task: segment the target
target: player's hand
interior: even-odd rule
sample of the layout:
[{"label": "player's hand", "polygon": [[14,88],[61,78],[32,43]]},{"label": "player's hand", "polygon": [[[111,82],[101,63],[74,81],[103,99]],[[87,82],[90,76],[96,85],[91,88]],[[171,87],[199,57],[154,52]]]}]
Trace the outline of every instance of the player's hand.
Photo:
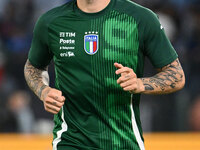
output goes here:
[{"label": "player's hand", "polygon": [[141,80],[138,78],[137,77],[135,73],[132,68],[125,67],[121,64],[117,63],[114,63],[114,66],[119,70],[116,70],[116,74],[119,75],[121,74],[121,77],[118,78],[117,83],[122,87],[124,91],[129,91],[131,93],[140,93],[144,91],[144,86]]},{"label": "player's hand", "polygon": [[47,87],[42,91],[41,98],[42,102],[43,100],[45,110],[51,113],[56,114],[58,113],[64,104],[65,100],[65,98],[66,97],[62,96],[62,92],[56,89],[48,87]]}]

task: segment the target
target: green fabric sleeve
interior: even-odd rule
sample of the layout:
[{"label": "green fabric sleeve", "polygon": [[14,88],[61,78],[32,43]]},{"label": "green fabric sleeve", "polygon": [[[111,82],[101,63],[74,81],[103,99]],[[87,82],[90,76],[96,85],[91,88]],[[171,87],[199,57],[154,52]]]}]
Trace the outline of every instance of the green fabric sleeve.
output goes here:
[{"label": "green fabric sleeve", "polygon": [[154,13],[150,11],[146,17],[145,29],[144,36],[144,45],[145,53],[155,68],[161,68],[169,64],[175,60],[178,56],[176,52],[170,42],[166,35],[164,30],[158,19],[158,18]]},{"label": "green fabric sleeve", "polygon": [[44,17],[40,17],[37,22],[35,26],[33,34],[33,38],[28,58],[32,65],[37,68],[45,68],[50,62],[53,56],[50,50],[49,51],[48,42],[48,25],[44,19],[42,18]]}]

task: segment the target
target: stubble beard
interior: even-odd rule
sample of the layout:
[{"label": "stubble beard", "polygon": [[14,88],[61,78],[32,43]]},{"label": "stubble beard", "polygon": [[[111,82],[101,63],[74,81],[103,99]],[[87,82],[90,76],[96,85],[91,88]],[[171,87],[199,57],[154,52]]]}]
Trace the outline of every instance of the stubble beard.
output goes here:
[{"label": "stubble beard", "polygon": [[94,1],[95,0],[86,0],[87,4],[92,4]]}]

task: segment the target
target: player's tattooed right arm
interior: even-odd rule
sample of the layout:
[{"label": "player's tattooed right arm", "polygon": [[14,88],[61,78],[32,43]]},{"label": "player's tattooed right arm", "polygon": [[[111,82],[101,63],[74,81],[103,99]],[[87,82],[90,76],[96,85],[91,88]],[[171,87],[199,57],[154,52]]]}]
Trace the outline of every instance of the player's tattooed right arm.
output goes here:
[{"label": "player's tattooed right arm", "polygon": [[33,66],[28,59],[27,61],[24,68],[24,73],[26,81],[31,90],[41,99],[42,99],[42,92],[47,86],[48,88],[49,82],[49,78],[47,70],[47,68],[43,69],[38,69]]},{"label": "player's tattooed right arm", "polygon": [[38,69],[33,66],[28,59],[25,65],[24,72],[26,81],[31,90],[43,101],[45,110],[51,113],[56,114],[59,112],[64,104],[65,98],[66,97],[62,96],[62,92],[56,89],[49,87],[49,76],[47,70],[47,68],[43,69]]}]

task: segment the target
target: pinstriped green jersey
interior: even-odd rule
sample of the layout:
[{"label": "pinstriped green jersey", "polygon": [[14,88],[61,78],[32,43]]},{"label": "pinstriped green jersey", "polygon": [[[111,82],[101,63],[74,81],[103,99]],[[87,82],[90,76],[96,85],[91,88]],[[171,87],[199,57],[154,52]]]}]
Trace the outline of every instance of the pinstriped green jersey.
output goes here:
[{"label": "pinstriped green jersey", "polygon": [[83,12],[78,8],[75,0],[59,7],[51,10],[40,17],[35,27],[32,45],[29,54],[29,59],[33,66],[39,68],[43,68],[49,64],[52,59],[55,65],[56,81],[55,85],[57,89],[61,90],[66,99],[65,103],[62,109],[54,118],[55,126],[53,132],[54,136],[53,145],[53,150],[145,150],[144,145],[140,120],[139,110],[140,94],[135,94],[131,95],[129,92],[125,92],[115,81],[120,77],[115,74],[116,69],[113,64],[117,62],[133,69],[139,78],[143,76],[144,57],[148,57],[152,63],[157,69],[170,63],[176,59],[177,55],[166,36],[155,14],[148,9],[127,0],[112,0],[105,9],[97,13],[87,13]]}]

